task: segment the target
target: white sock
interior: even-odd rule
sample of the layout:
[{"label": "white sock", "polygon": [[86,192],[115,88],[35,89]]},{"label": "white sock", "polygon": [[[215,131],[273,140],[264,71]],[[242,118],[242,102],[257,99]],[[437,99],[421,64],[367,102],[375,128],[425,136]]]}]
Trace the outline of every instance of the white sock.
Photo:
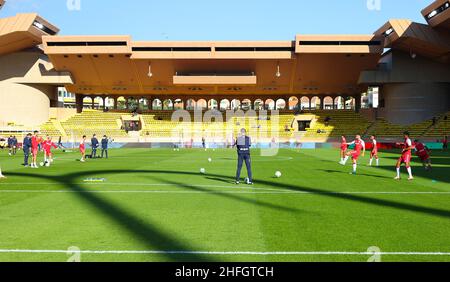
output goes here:
[{"label": "white sock", "polygon": [[371,158],[369,164],[371,166],[372,166],[373,158]]},{"label": "white sock", "polygon": [[400,168],[396,168],[397,173],[397,177],[400,177]]},{"label": "white sock", "polygon": [[412,171],[411,167],[408,167],[407,170],[410,178],[412,178],[413,177],[412,172]]},{"label": "white sock", "polygon": [[0,169],[0,178],[4,177],[2,173],[1,168]]},{"label": "white sock", "polygon": [[357,164],[353,164],[353,172],[356,173],[357,168]]},{"label": "white sock", "polygon": [[379,159],[377,157],[376,162],[376,166],[379,166]]},{"label": "white sock", "polygon": [[344,163],[345,164],[349,158],[350,157],[346,156],[343,161]]}]

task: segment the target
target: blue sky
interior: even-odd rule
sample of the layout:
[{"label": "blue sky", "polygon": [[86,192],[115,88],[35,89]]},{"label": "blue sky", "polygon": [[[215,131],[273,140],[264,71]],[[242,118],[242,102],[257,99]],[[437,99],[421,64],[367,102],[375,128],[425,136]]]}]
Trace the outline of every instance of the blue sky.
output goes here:
[{"label": "blue sky", "polygon": [[36,12],[60,28],[62,35],[131,35],[134,40],[293,40],[296,34],[361,34],[372,33],[391,18],[405,18],[420,22],[425,22],[419,12],[433,0],[381,0],[381,9],[370,10],[367,6],[367,0],[224,0],[220,1],[208,0],[81,0],[81,10],[68,10],[67,0],[7,0],[6,6],[0,11],[0,18],[26,12]]}]

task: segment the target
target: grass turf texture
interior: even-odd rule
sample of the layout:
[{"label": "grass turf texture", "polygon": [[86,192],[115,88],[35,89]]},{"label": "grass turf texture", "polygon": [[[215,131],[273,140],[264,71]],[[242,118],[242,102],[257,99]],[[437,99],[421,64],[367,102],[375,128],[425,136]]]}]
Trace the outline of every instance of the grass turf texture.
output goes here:
[{"label": "grass turf texture", "polygon": [[[371,246],[378,246],[382,252],[450,252],[450,165],[448,153],[433,152],[434,170],[429,174],[416,161],[413,165],[414,181],[408,183],[404,166],[402,169],[402,182],[394,181],[397,152],[381,152],[380,168],[368,167],[368,156],[361,158],[357,176],[349,175],[351,164],[345,167],[338,165],[339,156],[337,150],[281,150],[275,157],[260,157],[257,150],[253,151],[254,186],[233,184],[236,162],[235,150],[182,150],[178,152],[166,149],[110,149],[110,159],[98,159],[80,163],[78,154],[57,152],[55,162],[50,168],[33,169],[20,167],[22,156],[8,157],[6,151],[0,152],[0,164],[7,179],[0,181],[0,251],[0,261],[67,261],[71,255],[63,252],[72,246],[93,251],[196,251],[241,252],[364,252]],[[164,253],[155,254],[99,254],[81,253],[81,261],[360,261],[368,261],[370,254],[205,254]],[[450,256],[414,255],[382,255],[381,261],[450,261]],[[61,250],[61,253],[26,253],[8,252],[15,249],[26,250]],[[430,194],[379,194],[366,192],[434,192]],[[84,182],[85,178],[105,178],[106,182],[96,183]],[[277,169],[284,175],[280,178],[273,177]],[[200,168],[206,168],[206,174],[199,174]]]}]

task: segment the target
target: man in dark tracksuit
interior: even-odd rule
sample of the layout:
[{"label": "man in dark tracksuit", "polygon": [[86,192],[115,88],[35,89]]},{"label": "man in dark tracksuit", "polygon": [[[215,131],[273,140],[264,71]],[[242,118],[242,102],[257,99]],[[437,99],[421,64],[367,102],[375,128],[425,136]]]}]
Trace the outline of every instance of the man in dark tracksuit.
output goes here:
[{"label": "man in dark tracksuit", "polygon": [[92,146],[91,158],[96,158],[97,149],[99,145],[99,143],[98,139],[97,139],[95,134],[94,134],[91,140],[91,148]]},{"label": "man in dark tracksuit", "polygon": [[105,157],[104,156],[104,154],[106,154],[106,158],[108,158],[108,139],[106,135],[105,135],[101,141],[101,149],[102,147],[101,158]]},{"label": "man in dark tracksuit", "polygon": [[16,155],[17,151],[18,141],[16,137],[17,136],[13,136],[12,143],[13,147],[12,154],[15,155]]},{"label": "man in dark tracksuit", "polygon": [[24,158],[24,164],[22,164],[26,167],[28,167],[28,161],[30,153],[30,150],[32,146],[31,134],[29,134],[24,138],[23,143]]},{"label": "man in dark tracksuit", "polygon": [[7,142],[7,143],[9,150],[9,156],[13,155],[12,154],[12,152],[13,144],[12,146],[13,142],[13,138],[12,136],[8,137]]},{"label": "man in dark tracksuit", "polygon": [[252,177],[251,160],[250,152],[251,142],[251,138],[246,135],[246,131],[245,129],[241,129],[241,135],[237,138],[235,142],[235,146],[237,147],[238,158],[238,162],[236,176],[236,184],[240,184],[240,176],[244,160],[246,165],[246,166],[248,174],[248,178],[247,179],[246,184],[252,185],[253,183]]}]

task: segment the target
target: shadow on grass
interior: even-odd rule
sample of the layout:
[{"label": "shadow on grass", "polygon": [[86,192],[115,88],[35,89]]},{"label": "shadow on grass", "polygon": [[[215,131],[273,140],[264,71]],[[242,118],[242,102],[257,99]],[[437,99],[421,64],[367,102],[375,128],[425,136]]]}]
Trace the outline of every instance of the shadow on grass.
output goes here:
[{"label": "shadow on grass", "polygon": [[[300,212],[302,211],[294,208],[285,207],[257,200],[258,199],[252,199],[234,195],[236,194],[220,193],[213,194],[221,197],[246,203],[258,206],[269,208],[276,210],[281,210],[287,212]],[[154,178],[154,179],[165,183],[174,185],[175,186],[179,186],[190,190],[207,193],[208,192],[215,193],[213,191],[196,186],[167,180],[164,180],[160,178]]]},{"label": "shadow on grass", "polygon": [[[370,177],[386,179],[390,179],[392,178],[376,175],[374,175],[358,172],[357,171],[357,175]],[[349,172],[340,171],[336,170],[319,169],[319,171],[322,171],[327,173],[331,173],[346,174],[347,174],[348,176]]]},{"label": "shadow on grass", "polygon": [[[93,174],[97,175],[144,174],[153,175],[151,174],[187,175],[196,175],[201,176],[197,173],[181,171],[149,170],[97,170],[90,172],[80,172],[51,177],[25,173],[9,173],[8,176],[13,177],[24,177],[46,179],[52,180],[58,182],[71,191],[78,192],[74,194],[94,207],[114,221],[126,231],[145,244],[151,249],[164,250],[187,251],[196,250],[195,246],[181,242],[180,240],[171,234],[164,233],[148,221],[144,221],[126,210],[115,205],[97,194],[91,193],[82,193],[86,191],[78,184],[73,184],[81,178],[87,177]],[[290,185],[279,182],[260,180],[255,180],[256,183],[286,190],[313,193],[325,197],[367,204],[378,207],[389,208],[400,210],[441,217],[450,218],[450,210],[446,210],[437,208],[427,207],[358,195],[332,193],[326,190]],[[162,253],[170,261],[208,261],[212,260],[217,261],[217,257],[206,257],[198,254],[184,255],[173,253]],[[233,195],[226,195],[226,197],[233,200],[247,202],[253,204],[292,212],[297,210],[265,203],[252,201],[251,200]],[[187,189],[198,191],[210,191],[192,185],[179,183],[165,179],[160,179],[163,183],[167,183],[183,187]],[[233,181],[234,177],[212,174],[207,177]]]}]

